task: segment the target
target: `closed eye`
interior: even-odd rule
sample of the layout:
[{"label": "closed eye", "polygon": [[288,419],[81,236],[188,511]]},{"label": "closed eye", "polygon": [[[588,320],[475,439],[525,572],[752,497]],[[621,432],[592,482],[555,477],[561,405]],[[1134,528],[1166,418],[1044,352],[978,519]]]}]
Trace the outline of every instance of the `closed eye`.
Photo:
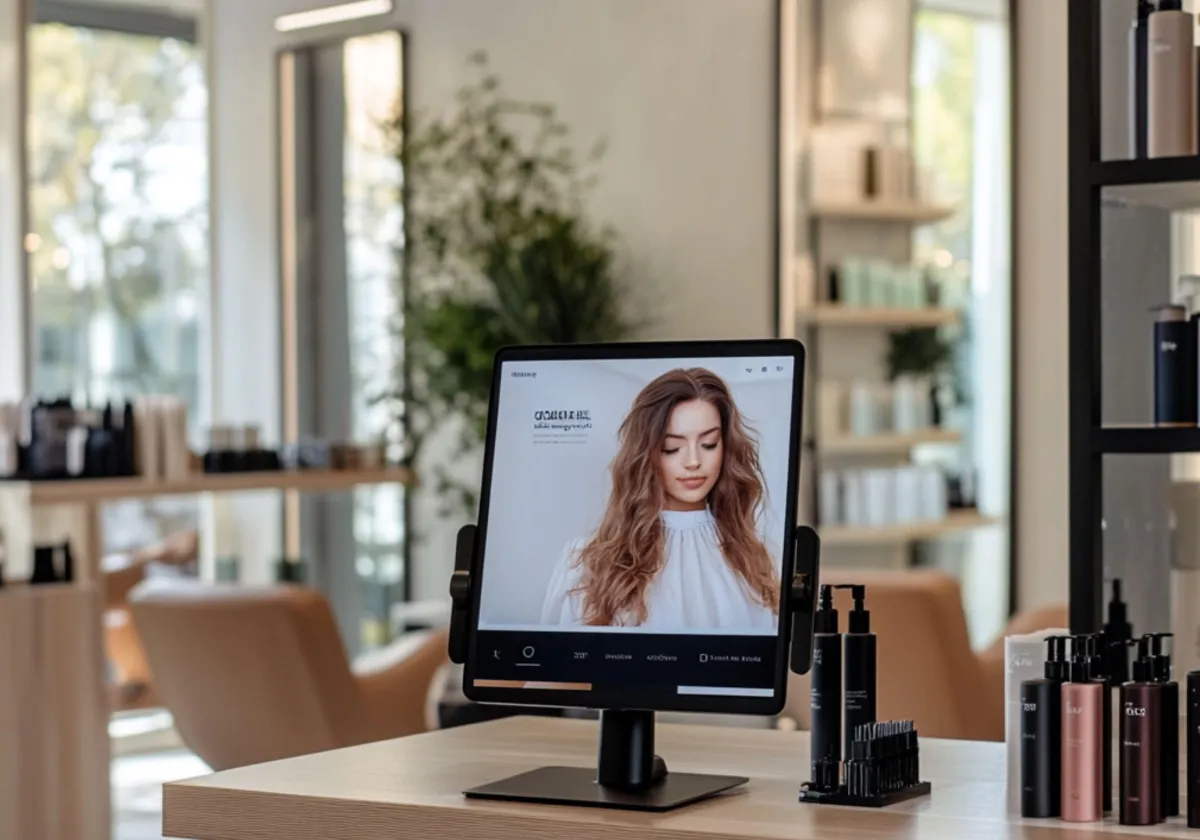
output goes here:
[{"label": "closed eye", "polygon": [[662,454],[670,455],[678,453],[680,450],[679,446],[674,448],[665,448],[662,450]]},{"label": "closed eye", "polygon": [[715,443],[706,443],[702,444],[702,448],[706,450],[711,451],[717,449],[719,443],[713,442]]}]

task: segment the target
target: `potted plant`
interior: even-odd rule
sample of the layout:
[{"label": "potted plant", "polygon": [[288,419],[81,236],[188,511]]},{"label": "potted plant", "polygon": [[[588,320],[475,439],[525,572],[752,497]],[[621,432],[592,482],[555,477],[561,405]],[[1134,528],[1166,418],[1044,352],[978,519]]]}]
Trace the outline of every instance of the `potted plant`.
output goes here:
[{"label": "potted plant", "polygon": [[506,96],[482,53],[470,57],[477,77],[457,92],[453,107],[446,115],[407,122],[399,113],[389,126],[395,150],[404,165],[407,221],[402,256],[401,306],[394,330],[403,357],[390,398],[404,432],[404,460],[415,467],[431,439],[455,429],[453,445],[439,448],[436,465],[422,464],[435,480],[444,513],[472,511],[478,500],[476,483],[455,476],[455,467],[480,450],[485,435],[493,354],[504,345],[619,341],[628,337],[637,324],[626,312],[626,288],[616,269],[616,238],[611,228],[595,224],[585,213],[586,198],[596,182],[595,165],[605,150],[600,143],[581,159],[569,141],[569,133],[552,104],[517,101]]}]

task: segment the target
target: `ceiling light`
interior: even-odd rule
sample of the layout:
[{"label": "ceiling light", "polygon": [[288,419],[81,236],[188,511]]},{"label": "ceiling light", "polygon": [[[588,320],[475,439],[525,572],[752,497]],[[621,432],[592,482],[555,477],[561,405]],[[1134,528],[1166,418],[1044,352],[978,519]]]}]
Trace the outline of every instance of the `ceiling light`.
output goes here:
[{"label": "ceiling light", "polygon": [[394,0],[360,0],[352,2],[284,15],[276,18],[274,24],[276,31],[287,32],[311,28],[388,14],[392,12],[394,7]]}]

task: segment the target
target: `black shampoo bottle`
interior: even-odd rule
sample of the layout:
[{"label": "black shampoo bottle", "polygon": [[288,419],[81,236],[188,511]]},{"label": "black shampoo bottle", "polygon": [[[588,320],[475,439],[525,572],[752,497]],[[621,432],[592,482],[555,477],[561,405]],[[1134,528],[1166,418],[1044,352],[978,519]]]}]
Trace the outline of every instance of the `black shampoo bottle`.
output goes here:
[{"label": "black shampoo bottle", "polygon": [[811,761],[811,786],[817,790],[832,791],[837,789],[840,781],[840,764],[842,753],[841,719],[842,709],[842,637],[838,629],[838,612],[833,606],[832,591],[830,585],[821,585],[819,593],[819,605],[814,617],[813,653],[811,672],[811,728],[810,739]]},{"label": "black shampoo bottle", "polygon": [[839,585],[834,588],[850,590],[855,605],[848,615],[848,631],[844,637],[844,699],[845,754],[849,754],[851,736],[858,726],[876,722],[876,636],[870,632],[870,613],[865,607],[866,586],[861,585]]},{"label": "black shampoo bottle", "polygon": [[1021,686],[1021,816],[1028,818],[1059,817],[1061,792],[1061,686],[1066,677],[1066,637],[1053,636],[1046,639],[1047,649],[1044,678],[1024,681]]}]

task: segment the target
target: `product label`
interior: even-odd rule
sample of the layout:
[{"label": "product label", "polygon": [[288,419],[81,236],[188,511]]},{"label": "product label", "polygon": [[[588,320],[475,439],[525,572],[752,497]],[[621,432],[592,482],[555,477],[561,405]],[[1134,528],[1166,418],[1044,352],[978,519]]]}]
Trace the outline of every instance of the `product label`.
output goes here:
[{"label": "product label", "polygon": [[1066,713],[1072,715],[1080,716],[1083,712],[1082,707],[1073,706],[1069,704],[1065,707],[1066,709]]},{"label": "product label", "polygon": [[1026,702],[1022,702],[1022,710],[1025,712],[1036,712],[1038,707],[1036,703]]},{"label": "product label", "polygon": [[1131,717],[1146,717],[1146,707],[1138,707],[1128,703],[1125,707],[1125,715]]}]

